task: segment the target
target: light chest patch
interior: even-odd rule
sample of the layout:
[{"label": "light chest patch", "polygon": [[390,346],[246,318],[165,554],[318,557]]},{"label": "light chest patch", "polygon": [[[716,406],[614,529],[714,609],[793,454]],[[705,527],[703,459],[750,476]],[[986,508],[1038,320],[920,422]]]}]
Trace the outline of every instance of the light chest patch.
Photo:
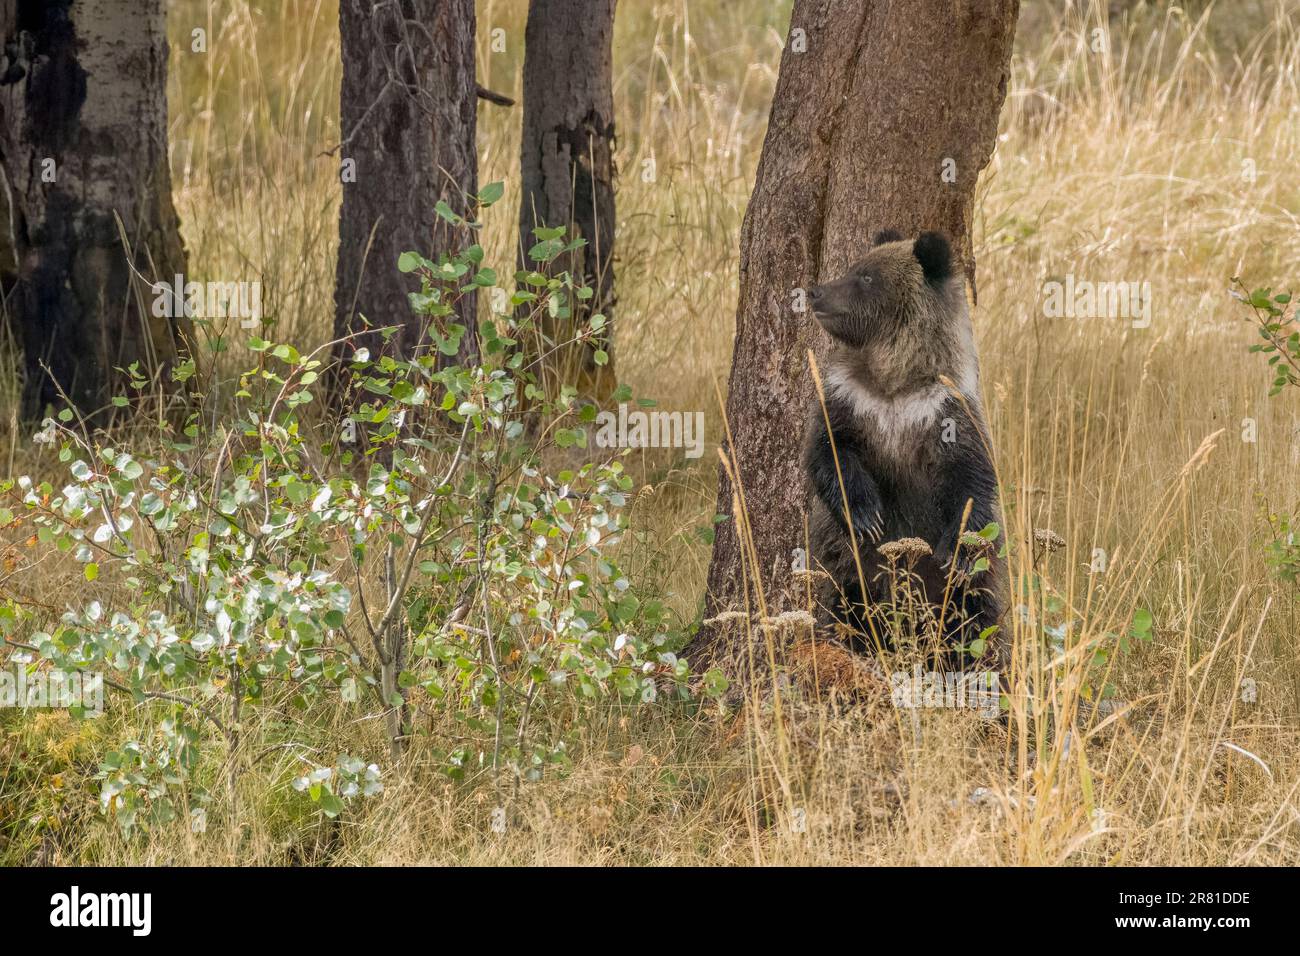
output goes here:
[{"label": "light chest patch", "polygon": [[886,448],[891,452],[898,453],[929,433],[951,393],[945,385],[938,383],[892,396],[883,396],[855,380],[841,369],[831,368],[826,377],[828,393],[837,401],[845,403],[857,419],[871,421],[876,427]]}]

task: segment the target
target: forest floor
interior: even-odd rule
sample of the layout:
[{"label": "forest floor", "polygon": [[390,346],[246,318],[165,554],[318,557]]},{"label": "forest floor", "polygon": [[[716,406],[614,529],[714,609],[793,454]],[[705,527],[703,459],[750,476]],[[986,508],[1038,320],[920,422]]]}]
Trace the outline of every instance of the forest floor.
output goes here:
[{"label": "forest floor", "polygon": [[[1057,615],[1034,625],[1069,642],[1075,621],[1126,638],[1101,665],[1065,651],[1004,724],[955,708],[906,713],[833,695],[758,692],[742,706],[710,702],[689,715],[668,707],[611,708],[583,718],[567,772],[502,790],[481,776],[453,782],[422,762],[418,741],[381,796],[357,813],[325,821],[297,811],[275,759],[202,834],[181,825],[127,838],[102,821],[95,798],[94,754],[123,715],[82,723],[60,712],[0,712],[0,862],[503,864],[1300,864],[1300,666],[1296,630],[1300,593],[1269,561],[1300,503],[1300,429],[1295,394],[1269,395],[1271,378],[1247,309],[1229,296],[1232,280],[1287,291],[1299,258],[1300,26],[1295,3],[1239,0],[1106,20],[1105,3],[1053,14],[1061,5],[1026,1],[996,153],[978,186],[974,240],[979,282],[974,319],[984,394],[1013,539],[1051,530],[1064,542],[1054,554],[1020,558]],[[738,236],[762,140],[789,11],[783,3],[675,0],[620,4],[614,46],[618,141],[617,363],[622,378],[667,409],[706,412],[706,454],[651,449],[626,459],[639,490],[621,563],[685,625],[700,615],[721,432],[718,390],[725,385],[734,326]],[[329,337],[340,190],[335,159],[339,73],[335,5],[327,0],[212,3],[187,0],[170,5],[172,177],[191,264],[215,276],[251,263],[274,299],[278,340],[313,345]],[[1080,320],[1045,316],[1046,282],[1073,280],[1149,283],[1149,315]],[[479,2],[479,78],[485,86],[517,97],[525,3]],[[519,109],[480,105],[480,182],[506,181],[505,211],[518,207]],[[87,587],[75,563],[26,565],[24,542],[0,537],[12,595],[56,608]],[[4,475],[57,470],[12,428],[0,431]],[[489,261],[514,261],[514,215],[502,213],[483,232]],[[186,53],[194,23],[212,36],[206,57]],[[1021,659],[1034,658],[1030,626],[1014,627]],[[450,731],[432,711],[424,716],[430,736]],[[505,52],[491,51],[493,29],[504,29]],[[340,716],[338,735],[363,734]]]}]

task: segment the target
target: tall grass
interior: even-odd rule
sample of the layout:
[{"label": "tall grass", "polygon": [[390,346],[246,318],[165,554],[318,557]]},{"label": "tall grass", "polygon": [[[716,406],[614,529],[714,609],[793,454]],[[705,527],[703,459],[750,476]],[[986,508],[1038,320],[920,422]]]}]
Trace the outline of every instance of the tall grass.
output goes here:
[{"label": "tall grass", "polygon": [[[1297,258],[1297,4],[1282,1],[1226,4],[1026,4],[997,151],[978,188],[976,335],[1017,580],[1037,576],[1037,590],[1019,587],[1013,707],[1006,728],[952,709],[906,713],[805,681],[760,688],[739,708],[709,707],[694,720],[653,710],[610,712],[585,724],[572,772],[510,794],[507,831],[488,825],[499,796],[477,783],[449,784],[414,758],[377,805],[339,824],[309,821],[286,793],[293,757],[270,756],[231,820],[207,835],[165,831],[128,844],[99,822],[83,784],[95,740],[113,731],[51,715],[0,717],[0,858],[65,862],[1044,863],[1296,863],[1300,857],[1300,661],[1295,641],[1297,593],[1272,575],[1263,557],[1272,515],[1295,510],[1300,465],[1295,396],[1267,397],[1269,377],[1227,286],[1236,274],[1252,286],[1287,287]],[[713,448],[721,432],[715,389],[726,375],[734,324],[738,233],[758,157],[789,7],[778,4],[678,0],[621,6],[617,26],[619,364],[636,391],[682,409],[708,409]],[[334,2],[183,1],[172,5],[172,165],[185,238],[195,275],[262,279],[279,339],[317,345],[330,329],[339,194],[336,159],[339,65]],[[641,486],[624,564],[654,582],[683,621],[698,614],[709,550],[697,532],[714,514],[715,457],[692,461],[656,451],[634,461]],[[1152,283],[1152,323],[1044,317],[1043,282],[1065,276]],[[480,2],[479,71],[483,84],[518,97],[525,3]],[[30,562],[22,541],[0,538],[0,588],[56,610],[80,583],[77,566]],[[480,106],[480,181],[506,180],[509,210],[517,200],[518,109]],[[488,259],[513,262],[514,226],[506,214],[486,227]],[[1141,610],[1152,615],[1151,637],[1116,650]],[[30,839],[20,823],[36,814],[58,822]],[[188,53],[193,27],[208,29],[208,53]],[[1065,544],[1048,555],[1033,537],[1050,528]],[[334,735],[351,738],[379,732],[339,720]],[[505,29],[507,52],[491,52],[490,30]],[[55,469],[19,447],[20,467]],[[1066,625],[1054,651],[1041,627]]]}]

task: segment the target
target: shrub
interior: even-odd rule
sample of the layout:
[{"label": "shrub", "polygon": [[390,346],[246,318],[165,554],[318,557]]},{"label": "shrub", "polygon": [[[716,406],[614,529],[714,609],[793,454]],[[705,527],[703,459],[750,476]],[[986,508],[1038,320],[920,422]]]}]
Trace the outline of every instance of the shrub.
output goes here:
[{"label": "shrub", "polygon": [[[632,484],[617,457],[575,462],[597,410],[567,385],[546,393],[537,374],[561,343],[546,339],[538,317],[563,320],[592,292],[565,274],[547,275],[546,264],[582,241],[564,239],[563,230],[539,230],[533,270],[518,272],[515,292],[505,295],[477,245],[433,261],[411,251],[397,265],[421,281],[409,300],[425,331],[415,355],[390,354],[394,328],[379,329],[379,356],[344,340],[303,355],[290,344],[252,338],[254,360],[222,401],[214,384],[182,425],[125,447],[66,407],[36,437],[55,446],[70,478],[59,487],[26,476],[0,484],[0,526],[21,516],[35,524],[40,547],[73,554],[88,581],[113,581],[112,597],[71,608],[45,631],[25,632],[32,612],[10,601],[0,626],[30,665],[102,673],[109,688],[128,694],[157,718],[152,729],[103,755],[99,773],[102,808],[126,828],[170,821],[188,808],[196,828],[204,826],[211,789],[224,771],[231,788],[261,742],[245,739],[253,710],[291,711],[308,725],[355,704],[384,715],[392,758],[399,758],[414,734],[413,710],[439,707],[464,728],[455,741],[427,741],[450,777],[481,768],[532,780],[566,760],[566,728],[575,714],[601,700],[649,703],[665,692],[686,697],[687,666],[673,652],[682,640],[658,602],[641,599],[614,559]],[[310,762],[292,784],[328,816],[383,789],[379,764],[344,753],[331,763]],[[500,306],[468,339],[454,305],[472,291]],[[320,413],[317,390],[330,382],[339,419]],[[605,322],[598,314],[572,333],[575,341],[590,339]],[[495,183],[479,196],[484,207],[501,194]],[[557,718],[535,733],[539,714]]]}]

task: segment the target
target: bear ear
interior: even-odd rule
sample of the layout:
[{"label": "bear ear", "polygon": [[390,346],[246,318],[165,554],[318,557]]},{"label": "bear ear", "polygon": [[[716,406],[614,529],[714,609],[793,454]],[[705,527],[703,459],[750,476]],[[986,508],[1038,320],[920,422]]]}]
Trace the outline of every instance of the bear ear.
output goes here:
[{"label": "bear ear", "polygon": [[926,280],[933,285],[939,285],[951,277],[953,271],[951,247],[947,238],[943,233],[931,231],[922,233],[914,243],[914,254],[921,266]]},{"label": "bear ear", "polygon": [[898,230],[890,228],[877,232],[872,239],[872,246],[878,246],[887,243],[901,241],[904,237]]}]

